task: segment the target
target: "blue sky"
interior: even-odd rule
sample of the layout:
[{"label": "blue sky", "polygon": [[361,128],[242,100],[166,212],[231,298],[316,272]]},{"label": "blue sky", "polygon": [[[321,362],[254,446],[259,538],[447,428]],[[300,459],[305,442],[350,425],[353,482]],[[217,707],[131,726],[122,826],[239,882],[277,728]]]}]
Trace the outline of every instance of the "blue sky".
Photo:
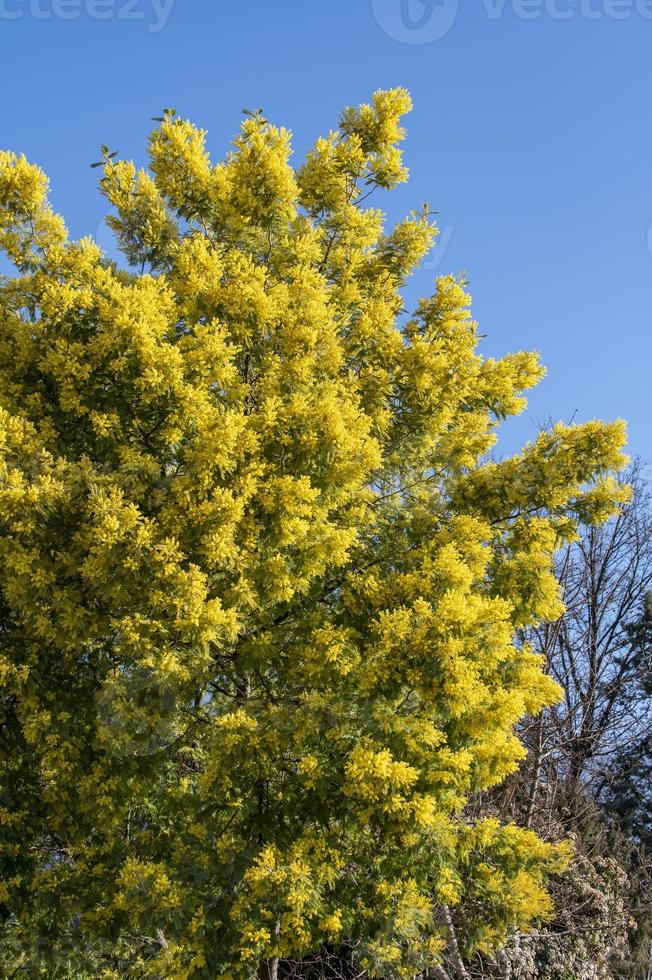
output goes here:
[{"label": "blue sky", "polygon": [[630,425],[630,451],[652,461],[649,389],[652,301],[652,0],[301,0],[0,0],[0,147],[24,152],[51,175],[53,204],[65,215],[73,235],[95,234],[108,245],[108,233],[100,229],[105,208],[95,186],[97,171],[89,169],[102,142],[141,162],[151,116],[170,105],[209,131],[209,144],[216,158],[222,155],[239,124],[242,107],[257,108],[295,132],[296,163],[315,137],[336,125],[340,107],[366,100],[375,89],[403,84],[411,91],[416,107],[407,120],[410,182],[381,201],[392,220],[426,200],[438,211],[442,234],[439,249],[409,285],[408,302],[430,291],[435,273],[464,270],[469,280],[485,353],[495,355],[515,349],[540,350],[550,375],[532,397],[527,416],[508,427],[501,447],[506,453],[533,436],[541,421],[625,417]]}]

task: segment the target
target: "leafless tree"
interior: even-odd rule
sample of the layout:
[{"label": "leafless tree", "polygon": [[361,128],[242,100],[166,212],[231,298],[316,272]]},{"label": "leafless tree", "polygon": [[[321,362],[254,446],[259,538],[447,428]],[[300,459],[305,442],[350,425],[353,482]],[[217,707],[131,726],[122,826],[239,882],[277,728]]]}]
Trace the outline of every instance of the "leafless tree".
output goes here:
[{"label": "leafless tree", "polygon": [[547,657],[549,671],[563,690],[563,702],[529,727],[528,739],[531,749],[531,789],[526,822],[530,822],[539,784],[545,767],[550,778],[562,783],[571,796],[580,788],[600,798],[615,760],[643,737],[651,721],[650,700],[644,693],[643,678],[650,673],[649,657],[636,641],[636,629],[645,613],[646,600],[652,591],[652,505],[642,466],[636,463],[623,479],[632,486],[632,501],[605,525],[583,529],[578,541],[568,546],[558,557],[557,569],[567,610],[557,622],[543,625],[533,635],[534,646]]}]

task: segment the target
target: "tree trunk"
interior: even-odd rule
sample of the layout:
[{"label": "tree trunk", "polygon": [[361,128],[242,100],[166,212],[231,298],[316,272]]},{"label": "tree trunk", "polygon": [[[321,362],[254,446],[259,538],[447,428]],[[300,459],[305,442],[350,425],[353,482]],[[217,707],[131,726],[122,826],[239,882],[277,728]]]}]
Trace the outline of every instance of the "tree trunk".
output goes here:
[{"label": "tree trunk", "polygon": [[267,960],[263,960],[260,965],[257,974],[258,980],[278,980],[278,957],[273,957]]},{"label": "tree trunk", "polygon": [[532,822],[539,787],[539,783],[541,775],[543,758],[543,715],[540,715],[537,721],[537,734],[535,748],[533,772],[529,791],[524,825],[526,829],[530,829]]},{"label": "tree trunk", "polygon": [[443,917],[448,937],[448,948],[458,980],[469,980],[469,975],[464,965],[460,952],[450,909],[446,904],[442,906]]},{"label": "tree trunk", "polygon": [[[279,960],[278,955],[262,961],[257,972],[257,980],[278,980],[278,970]],[[280,922],[277,920],[274,926],[273,935],[276,941],[280,933]]]},{"label": "tree trunk", "polygon": [[498,956],[498,960],[501,970],[501,977],[505,980],[511,980],[512,972],[511,962],[505,950],[504,949],[499,951]]}]

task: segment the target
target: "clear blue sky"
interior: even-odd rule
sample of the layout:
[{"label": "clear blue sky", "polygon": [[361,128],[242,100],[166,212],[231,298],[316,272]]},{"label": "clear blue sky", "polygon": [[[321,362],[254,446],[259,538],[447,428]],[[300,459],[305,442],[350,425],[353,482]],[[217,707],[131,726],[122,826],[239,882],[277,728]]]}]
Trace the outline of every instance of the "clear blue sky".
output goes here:
[{"label": "clear blue sky", "polygon": [[408,299],[430,291],[434,272],[466,271],[487,354],[523,348],[540,350],[550,374],[532,398],[528,416],[509,428],[502,447],[508,452],[535,433],[537,420],[626,417],[630,427],[630,451],[652,461],[649,387],[652,307],[652,4],[649,0],[458,0],[275,0],[0,0],[0,146],[25,153],[51,175],[53,204],[64,213],[74,237],[96,232],[105,210],[89,165],[102,142],[141,162],[151,116],[170,105],[208,130],[213,155],[221,157],[238,125],[242,107],[263,107],[267,117],[294,130],[297,162],[315,136],[335,125],[341,106],[365,100],[377,88],[402,85],[410,89],[416,107],[408,119],[407,159],[412,180],[383,201],[392,219],[427,199],[439,213],[443,244],[430,266],[413,279]]}]

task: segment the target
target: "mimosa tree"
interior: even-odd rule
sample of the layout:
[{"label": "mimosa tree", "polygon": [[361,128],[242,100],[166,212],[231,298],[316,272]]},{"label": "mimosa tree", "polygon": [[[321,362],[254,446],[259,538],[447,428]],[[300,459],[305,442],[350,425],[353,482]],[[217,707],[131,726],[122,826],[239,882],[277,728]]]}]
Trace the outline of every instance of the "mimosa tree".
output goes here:
[{"label": "mimosa tree", "polygon": [[115,263],[90,239],[73,242],[47,202],[47,178],[21,156],[0,153],[0,244],[16,271],[0,281],[0,748],[1,904],[13,941],[25,956],[61,962],[75,948],[100,957],[92,975],[239,979],[274,973],[278,958],[295,958],[346,939],[370,975],[407,978],[440,963],[445,952],[499,949],[507,932],[550,914],[545,877],[563,867],[566,852],[515,826],[465,818],[465,801],[511,774],[524,754],[513,726],[558,697],[537,656],[513,639],[519,630],[561,614],[552,556],[582,522],[606,519],[624,496],[609,473],[622,466],[623,424],[559,425],[502,463],[488,459],[499,421],[520,411],[543,370],[531,352],[484,359],[462,280],[445,275],[411,315],[404,312],[401,289],[437,235],[426,208],[388,230],[368,195],[406,180],[399,144],[410,97],[401,89],[376,93],[371,104],[344,111],[338,130],[319,140],[298,170],[289,165],[291,134],[250,113],[224,162],[210,162],[203,132],[168,109],[149,141],[149,170],[140,170],[105,150],[100,183],[124,262]]}]

